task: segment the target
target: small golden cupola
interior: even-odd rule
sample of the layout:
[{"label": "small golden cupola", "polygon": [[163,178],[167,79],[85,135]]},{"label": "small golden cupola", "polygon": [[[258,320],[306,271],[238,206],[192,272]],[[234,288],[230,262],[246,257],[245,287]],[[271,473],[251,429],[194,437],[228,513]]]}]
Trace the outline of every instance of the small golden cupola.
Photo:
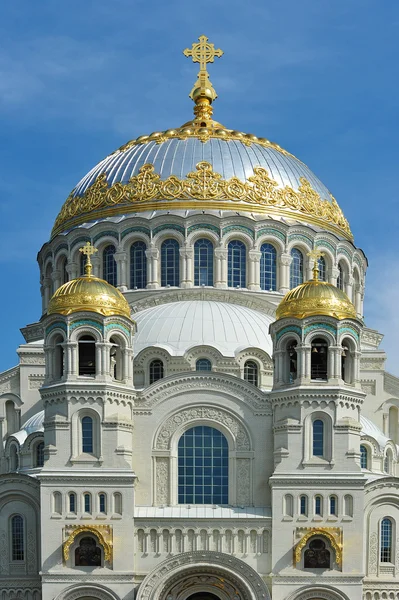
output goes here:
[{"label": "small golden cupola", "polygon": [[288,292],[279,305],[276,311],[276,316],[277,320],[285,318],[295,318],[302,319],[312,316],[328,316],[333,317],[339,320],[348,319],[357,319],[356,309],[344,291],[334,285],[324,281],[320,281],[318,276],[319,274],[318,261],[323,254],[315,249],[307,255],[314,260],[313,275],[313,279],[303,283]]},{"label": "small golden cupola", "polygon": [[85,275],[72,280],[64,284],[56,290],[49,303],[47,315],[56,314],[68,315],[75,312],[84,311],[94,312],[106,316],[119,315],[125,317],[130,318],[130,308],[128,303],[122,293],[112,285],[102,279],[92,276],[92,270],[91,255],[98,251],[88,241],[80,250],[87,258],[85,268]]}]

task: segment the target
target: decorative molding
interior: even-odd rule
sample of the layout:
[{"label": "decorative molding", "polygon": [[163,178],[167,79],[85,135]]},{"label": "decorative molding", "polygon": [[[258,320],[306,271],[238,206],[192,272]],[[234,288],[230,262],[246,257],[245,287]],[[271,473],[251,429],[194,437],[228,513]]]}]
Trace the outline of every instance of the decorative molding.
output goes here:
[{"label": "decorative molding", "polygon": [[368,380],[370,379],[364,380],[362,378],[361,383],[361,387],[363,391],[367,394],[375,396],[376,394],[376,380]]},{"label": "decorative molding", "polygon": [[112,542],[113,533],[111,525],[65,525],[64,530],[63,557],[65,562],[68,562],[69,556],[70,548],[79,534],[84,533],[88,533],[93,535],[97,538],[98,542],[102,547],[104,551],[104,559],[108,562],[112,562],[113,552],[113,540]]},{"label": "decorative molding", "polygon": [[217,407],[199,405],[199,406],[181,410],[168,418],[162,426],[157,436],[155,446],[157,450],[169,449],[171,437],[183,424],[193,422],[200,420],[207,420],[213,423],[219,423],[223,425],[228,429],[235,440],[236,450],[251,450],[251,445],[247,433],[240,421],[232,414]]},{"label": "decorative molding", "polygon": [[169,503],[169,457],[156,457],[156,493],[157,505],[164,505]]},{"label": "decorative molding", "polygon": [[[276,305],[266,298],[253,297],[253,294],[232,289],[202,288],[186,289],[164,289],[157,291],[132,303],[132,297],[135,301],[135,295],[126,295],[133,313],[132,317],[134,320],[134,313],[150,308],[164,304],[169,304],[173,302],[200,300],[218,301],[248,308],[255,310],[261,313],[275,318]],[[283,295],[278,295],[273,298],[275,302],[281,300]]]},{"label": "decorative molding", "polygon": [[302,527],[296,529],[296,538],[300,537],[294,548],[294,565],[298,565],[301,561],[302,550],[304,549],[310,539],[318,536],[326,538],[328,540],[335,552],[335,561],[337,565],[342,566],[342,550],[343,546],[342,537],[342,528],[322,527],[314,527],[306,528]]},{"label": "decorative molding", "polygon": [[224,581],[234,586],[237,591],[237,595],[243,600],[270,600],[270,595],[265,583],[258,573],[251,567],[244,562],[230,555],[211,551],[199,552],[195,551],[174,556],[161,563],[147,575],[138,589],[137,600],[156,600],[167,596],[168,592],[178,581],[182,581],[183,577],[190,578],[194,574],[201,576],[218,575]]},{"label": "decorative molding", "polygon": [[197,391],[203,389],[216,392],[218,394],[222,393],[231,395],[257,410],[263,409],[267,412],[271,412],[270,402],[268,396],[252,385],[238,378],[231,375],[208,372],[194,372],[189,374],[174,374],[153,384],[150,389],[144,391],[139,394],[136,400],[136,408],[151,408],[161,402],[184,392]]},{"label": "decorative molding", "polygon": [[249,506],[251,502],[251,491],[250,487],[251,475],[250,471],[251,465],[251,459],[247,458],[236,458],[236,468],[237,490],[237,497],[236,501],[238,505]]}]

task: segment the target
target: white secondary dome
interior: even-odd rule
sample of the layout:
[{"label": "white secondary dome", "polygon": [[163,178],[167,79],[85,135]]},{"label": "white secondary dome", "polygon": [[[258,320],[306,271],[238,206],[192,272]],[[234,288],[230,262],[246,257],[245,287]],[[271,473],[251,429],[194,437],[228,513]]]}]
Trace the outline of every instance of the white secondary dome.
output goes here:
[{"label": "white secondary dome", "polygon": [[133,318],[137,324],[137,331],[134,344],[136,357],[142,349],[153,346],[164,348],[172,355],[181,356],[190,348],[201,345],[213,346],[225,356],[233,357],[242,350],[249,347],[253,347],[263,350],[272,356],[272,342],[268,332],[273,318],[246,307],[220,302],[197,300],[199,301],[183,301],[152,307],[134,314]]}]

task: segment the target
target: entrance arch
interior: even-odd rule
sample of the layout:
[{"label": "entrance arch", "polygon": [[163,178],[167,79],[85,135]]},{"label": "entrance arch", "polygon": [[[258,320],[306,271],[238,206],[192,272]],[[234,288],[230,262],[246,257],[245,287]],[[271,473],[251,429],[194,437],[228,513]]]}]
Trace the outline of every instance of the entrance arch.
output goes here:
[{"label": "entrance arch", "polygon": [[120,600],[118,596],[112,591],[101,585],[95,584],[91,585],[85,584],[72,585],[61,592],[56,596],[55,600]]},{"label": "entrance arch", "polygon": [[270,600],[270,594],[264,582],[254,569],[242,561],[230,555],[211,551],[201,552],[196,551],[181,554],[168,559],[156,567],[143,581],[139,588],[136,600]]},{"label": "entrance arch", "polygon": [[329,586],[314,586],[310,590],[308,586],[301,588],[297,590],[286,599],[289,600],[349,600],[348,596],[342,592],[335,589]]}]

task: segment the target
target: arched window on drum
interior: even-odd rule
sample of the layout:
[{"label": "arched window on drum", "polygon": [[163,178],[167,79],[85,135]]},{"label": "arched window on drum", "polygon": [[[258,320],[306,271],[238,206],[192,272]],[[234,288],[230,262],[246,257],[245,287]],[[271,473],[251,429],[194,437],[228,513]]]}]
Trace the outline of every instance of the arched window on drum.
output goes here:
[{"label": "arched window on drum", "polygon": [[179,245],[176,239],[167,239],[162,243],[161,250],[161,286],[165,287],[170,286],[177,287],[180,283],[180,264]]},{"label": "arched window on drum", "polygon": [[241,288],[246,287],[246,246],[241,240],[232,240],[228,245],[228,287],[237,287]]},{"label": "arched window on drum", "polygon": [[210,360],[205,358],[201,358],[196,361],[196,371],[212,371],[212,364]]},{"label": "arched window on drum", "polygon": [[258,386],[258,364],[254,361],[249,360],[245,362],[244,367],[244,379],[250,383],[251,383],[256,386]]},{"label": "arched window on drum", "polygon": [[290,289],[292,289],[303,283],[304,276],[304,266],[303,255],[301,251],[297,248],[292,248],[291,253],[292,261],[290,267]]},{"label": "arched window on drum", "polygon": [[228,444],[224,435],[217,429],[206,426],[196,426],[186,431],[181,437],[178,444],[178,504],[228,504]]},{"label": "arched window on drum", "polygon": [[272,291],[276,291],[277,287],[277,253],[275,247],[269,243],[263,243],[260,249],[261,253],[260,268],[260,286],[262,290]]},{"label": "arched window on drum", "polygon": [[114,245],[109,245],[104,248],[103,254],[103,279],[113,286],[117,286],[117,265],[114,257],[116,250]]},{"label": "arched window on drum", "polygon": [[143,241],[135,241],[130,247],[130,289],[142,289],[146,287],[147,283],[147,268],[146,245]]},{"label": "arched window on drum", "polygon": [[318,279],[321,281],[326,281],[327,276],[326,269],[326,263],[324,257],[320,257],[318,260],[318,270],[319,268]]},{"label": "arched window on drum", "polygon": [[196,241],[194,245],[194,286],[213,286],[213,276],[214,254],[214,248],[212,243],[209,239],[203,238]]}]

